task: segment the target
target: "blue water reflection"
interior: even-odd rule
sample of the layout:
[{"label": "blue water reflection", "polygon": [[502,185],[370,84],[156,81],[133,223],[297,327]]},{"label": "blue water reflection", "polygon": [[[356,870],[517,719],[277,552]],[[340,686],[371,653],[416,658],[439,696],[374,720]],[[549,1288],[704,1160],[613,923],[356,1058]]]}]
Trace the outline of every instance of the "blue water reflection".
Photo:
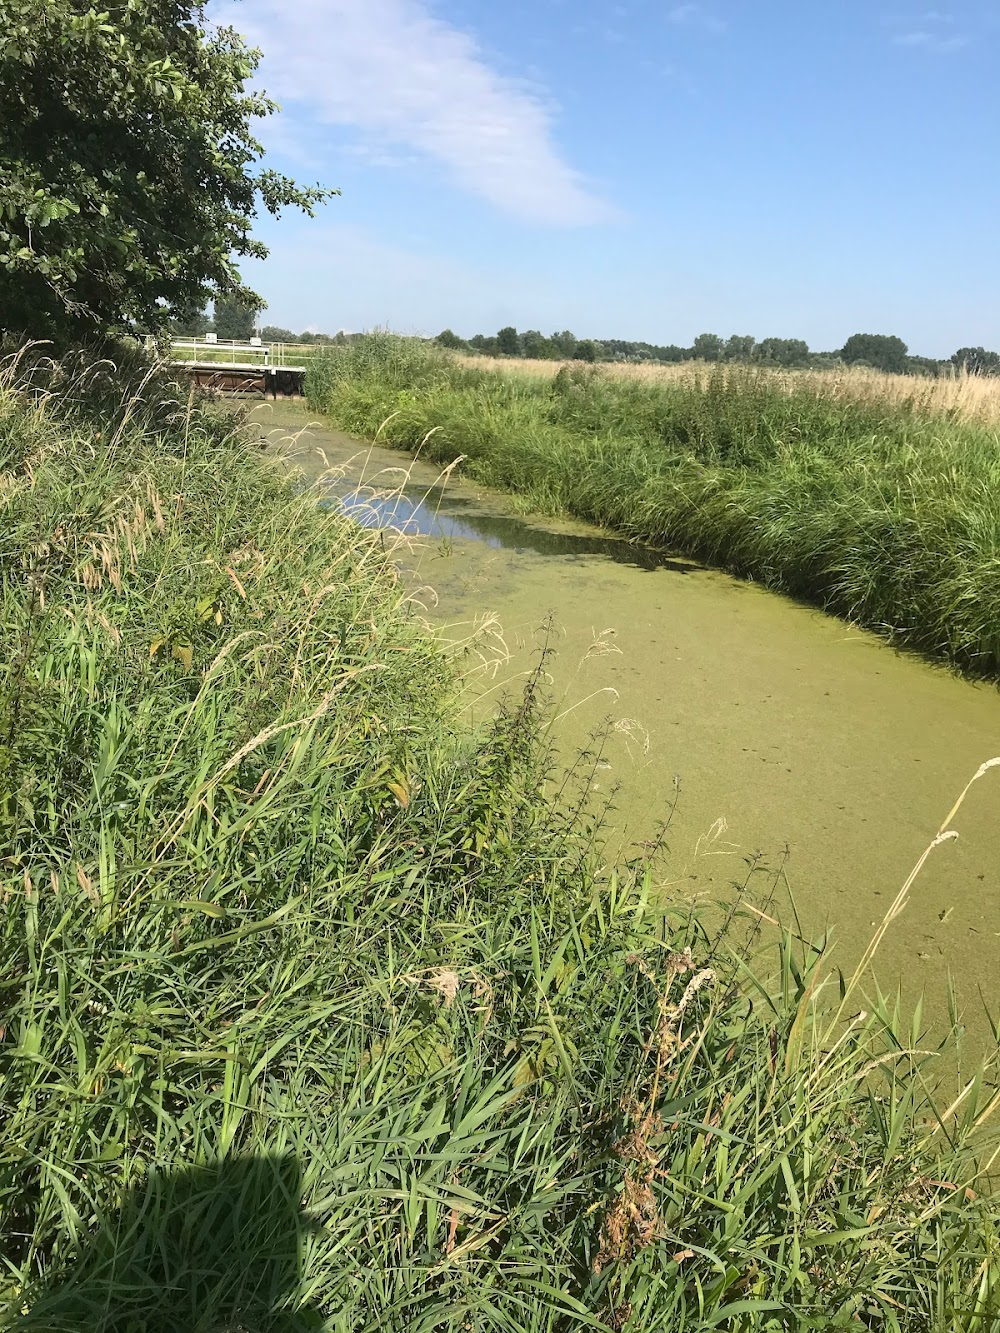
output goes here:
[{"label": "blue water reflection", "polygon": [[647,570],[664,569],[680,573],[693,572],[700,567],[617,538],[550,532],[509,515],[484,513],[471,501],[457,497],[438,485],[426,488],[407,486],[390,493],[344,480],[328,480],[326,485],[340,509],[366,528],[391,529],[406,536],[443,540],[475,540],[496,549],[527,551],[547,556],[577,559],[598,556]]}]

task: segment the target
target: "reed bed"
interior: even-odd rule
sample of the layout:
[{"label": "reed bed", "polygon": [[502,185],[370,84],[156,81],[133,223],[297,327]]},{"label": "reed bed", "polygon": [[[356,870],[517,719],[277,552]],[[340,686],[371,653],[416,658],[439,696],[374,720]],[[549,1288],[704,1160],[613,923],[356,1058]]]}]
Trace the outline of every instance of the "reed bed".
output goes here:
[{"label": "reed bed", "polygon": [[[835,400],[871,401],[908,411],[915,410],[945,419],[995,428],[1000,422],[1000,377],[955,372],[953,376],[937,378],[888,374],[859,366],[833,369],[799,370],[730,367],[743,374],[764,376],[790,393],[802,391]],[[600,372],[613,379],[654,386],[701,383],[712,368],[704,362],[688,361],[676,364],[611,362],[600,365]],[[564,367],[576,368],[580,363],[461,355],[455,359],[469,368],[550,380]]]},{"label": "reed bed", "polygon": [[[681,367],[669,373],[565,364],[547,377],[456,360],[423,345],[375,334],[315,361],[306,386],[312,401],[343,427],[450,463],[459,455],[468,474],[514,493],[522,505],[592,520],[639,542],[688,554],[799,597],[971,674],[997,679],[1000,668],[1000,443],[993,427],[961,418],[958,396],[946,414],[940,410],[949,385],[858,373],[840,375]],[[973,394],[968,380],[954,383],[953,394]]]},{"label": "reed bed", "polygon": [[954,1097],[931,1098],[941,1052],[862,975],[835,985],[825,950],[776,933],[770,958],[759,957],[761,917],[735,905],[718,933],[652,907],[647,864],[605,865],[596,852],[587,790],[555,800],[539,735],[545,709],[538,677],[475,735],[458,724],[453,662],[412,613],[378,536],[289,488],[227,415],[188,401],[153,372],[82,362],[75,367],[8,367],[0,386],[0,855],[3,864],[0,1060],[0,1322],[4,1328],[161,1333],[255,1330],[680,1330],[881,1329],[985,1333],[998,1319],[999,1210],[985,1188],[993,1168],[993,1070],[965,1071]]}]

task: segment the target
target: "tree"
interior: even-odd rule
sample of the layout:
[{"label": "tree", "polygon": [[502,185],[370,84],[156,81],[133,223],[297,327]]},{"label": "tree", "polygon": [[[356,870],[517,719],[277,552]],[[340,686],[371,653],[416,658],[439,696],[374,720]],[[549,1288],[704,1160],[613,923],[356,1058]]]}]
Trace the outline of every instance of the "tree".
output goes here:
[{"label": "tree", "polygon": [[485,355],[496,355],[499,350],[497,337],[488,337],[482,334],[478,334],[469,339],[469,344],[470,348]]},{"label": "tree", "polygon": [[568,330],[553,333],[550,338],[550,342],[555,351],[557,358],[572,359],[575,353],[577,340],[574,334]]},{"label": "tree", "polygon": [[260,334],[263,340],[270,342],[294,342],[298,341],[298,336],[290,330],[277,326],[267,325],[260,329]]},{"label": "tree", "polygon": [[439,346],[452,350],[458,350],[465,346],[464,342],[448,327],[436,336],[434,340]]},{"label": "tree", "polygon": [[254,334],[256,312],[252,306],[236,299],[219,297],[215,303],[214,326],[217,336],[222,339],[239,342],[245,342]]},{"label": "tree", "polygon": [[555,352],[551,342],[538,330],[528,330],[520,335],[520,343],[523,356],[530,359],[551,359]]},{"label": "tree", "polygon": [[722,357],[725,345],[722,338],[715,334],[702,333],[694,341],[692,349],[694,358],[712,362],[719,361]]},{"label": "tree", "polygon": [[516,357],[520,355],[521,349],[520,342],[516,328],[512,326],[506,326],[498,331],[496,338],[497,347],[501,355]]},{"label": "tree", "polygon": [[263,150],[251,133],[251,123],[278,110],[264,94],[245,91],[260,59],[234,30],[207,27],[199,0],[114,0],[92,7],[87,0],[4,0],[0,28],[0,327],[60,338],[95,332],[159,331],[219,294],[259,309],[261,299],[239,279],[239,257],[263,258],[268,251],[250,232],[259,206],[274,214],[290,204],[308,212],[334,191],[301,187],[275,171],[257,169]]},{"label": "tree", "polygon": [[600,350],[596,342],[591,339],[585,339],[577,342],[576,348],[574,354],[574,359],[584,362],[594,363],[598,361]]},{"label": "tree", "polygon": [[729,362],[747,362],[752,359],[755,346],[755,337],[747,335],[732,335],[726,342],[724,350],[724,359]]},{"label": "tree", "polygon": [[211,321],[206,311],[202,309],[185,314],[180,314],[171,321],[170,328],[171,334],[176,337],[195,338],[204,337],[211,327]]},{"label": "tree", "polygon": [[840,353],[842,360],[848,364],[862,363],[887,373],[905,374],[908,369],[908,347],[903,340],[894,336],[869,334],[855,334],[847,340]]},{"label": "tree", "polygon": [[994,376],[1000,374],[1000,354],[987,350],[981,347],[959,349],[952,358],[953,365],[971,375],[985,375]]},{"label": "tree", "polygon": [[908,359],[908,373],[924,377],[942,378],[954,376],[956,363],[951,359],[947,360],[911,355]]},{"label": "tree", "polygon": [[808,344],[804,340],[769,337],[757,344],[754,350],[754,359],[767,364],[786,368],[801,367],[808,364],[810,356]]}]

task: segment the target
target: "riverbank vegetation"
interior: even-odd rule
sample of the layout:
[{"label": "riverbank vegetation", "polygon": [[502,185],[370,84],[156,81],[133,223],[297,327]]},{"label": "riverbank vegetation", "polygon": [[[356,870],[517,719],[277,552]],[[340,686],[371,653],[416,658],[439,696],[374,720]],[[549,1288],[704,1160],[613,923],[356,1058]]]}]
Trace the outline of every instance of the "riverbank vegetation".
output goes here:
[{"label": "riverbank vegetation", "polygon": [[638,541],[684,552],[809,601],[942,661],[994,679],[1000,674],[1000,591],[996,576],[1000,536],[1000,454],[994,422],[974,419],[995,409],[993,397],[959,388],[953,395],[933,383],[871,374],[776,374],[743,368],[687,369],[561,367],[556,373],[520,373],[461,360],[417,342],[374,334],[368,340],[333,349],[314,363],[306,386],[312,403],[345,429],[412,449],[445,463],[461,456],[469,475],[517,494],[525,505],[595,521]]},{"label": "riverbank vegetation", "polygon": [[980,1180],[990,1166],[993,1091],[981,1074],[935,1110],[926,1089],[937,1070],[915,1019],[862,999],[860,978],[830,987],[826,957],[785,937],[770,962],[753,961],[761,934],[737,913],[710,939],[695,920],[653,909],[644,864],[603,865],[585,792],[557,802],[547,787],[538,680],[476,735],[457,721],[451,662],[412,613],[379,538],[289,487],[225,414],[192,404],[140,366],[20,367],[0,382],[0,662],[0,855],[4,869],[0,1059],[0,1237],[4,1326],[53,1330],[566,1328],[986,1330],[997,1312],[998,1215]]}]

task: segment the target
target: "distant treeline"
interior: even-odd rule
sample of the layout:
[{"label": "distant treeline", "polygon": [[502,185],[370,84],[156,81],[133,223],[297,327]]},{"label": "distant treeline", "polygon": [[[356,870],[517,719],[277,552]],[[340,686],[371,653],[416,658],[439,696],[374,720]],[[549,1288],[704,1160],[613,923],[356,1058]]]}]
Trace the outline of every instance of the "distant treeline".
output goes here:
[{"label": "distant treeline", "polygon": [[[710,363],[753,364],[792,369],[827,369],[842,365],[862,365],[890,373],[937,377],[952,375],[959,369],[972,374],[1000,376],[1000,354],[977,346],[961,348],[947,360],[912,355],[903,339],[891,335],[855,334],[836,351],[813,352],[804,340],[769,337],[759,341],[751,335],[731,335],[728,339],[712,333],[701,333],[690,346],[658,345],[634,340],[578,338],[568,329],[547,336],[536,330],[521,331],[509,325],[493,335],[478,334],[465,340],[447,328],[432,341],[443,347],[468,353],[526,359],[631,362],[677,363],[695,360]],[[256,312],[235,302],[219,300],[211,318],[205,311],[175,322],[173,332],[180,336],[204,336],[209,331],[226,340],[245,341],[255,332]],[[257,331],[266,342],[341,344],[357,336],[340,332],[334,335],[310,332],[296,333],[280,326],[265,325]]]},{"label": "distant treeline", "polygon": [[907,344],[897,336],[855,333],[838,351],[812,352],[805,340],[770,337],[759,341],[751,335],[731,335],[728,339],[712,333],[701,333],[689,347],[615,339],[578,339],[569,329],[546,336],[535,329],[521,332],[509,325],[491,336],[478,334],[464,341],[448,328],[434,339],[440,346],[472,353],[530,359],[676,363],[695,360],[706,362],[756,364],[787,368],[832,368],[842,364],[863,365],[891,373],[931,376],[952,375],[958,367],[976,374],[1000,375],[1000,354],[980,348],[961,348],[947,361],[910,354]]},{"label": "distant treeline", "polygon": [[340,345],[362,336],[361,334],[351,334],[341,331],[333,335],[306,331],[300,334],[296,334],[286,329],[276,326],[265,325],[259,331],[260,335],[265,341],[274,342],[300,342],[310,344],[323,344]]},{"label": "distant treeline", "polygon": [[340,331],[336,335],[308,332],[297,334],[283,327],[268,325],[257,328],[257,311],[236,301],[220,299],[215,302],[213,315],[204,310],[174,320],[169,328],[174,337],[203,337],[211,332],[225,341],[246,341],[255,334],[267,342],[302,342],[314,344],[340,344],[352,336]]}]

